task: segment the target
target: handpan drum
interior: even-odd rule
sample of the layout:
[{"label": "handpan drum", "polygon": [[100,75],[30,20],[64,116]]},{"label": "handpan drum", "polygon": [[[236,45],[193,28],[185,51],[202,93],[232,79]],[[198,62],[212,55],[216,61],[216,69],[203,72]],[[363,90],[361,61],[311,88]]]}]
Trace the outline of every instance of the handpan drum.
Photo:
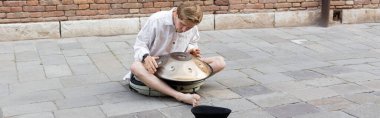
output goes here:
[{"label": "handpan drum", "polygon": [[178,84],[192,84],[204,81],[206,78],[210,77],[213,72],[212,68],[206,63],[202,61],[198,58],[188,53],[182,52],[174,52],[169,54],[160,56],[159,57],[156,61],[158,65],[158,67],[157,71],[155,75],[160,78],[167,82]]}]

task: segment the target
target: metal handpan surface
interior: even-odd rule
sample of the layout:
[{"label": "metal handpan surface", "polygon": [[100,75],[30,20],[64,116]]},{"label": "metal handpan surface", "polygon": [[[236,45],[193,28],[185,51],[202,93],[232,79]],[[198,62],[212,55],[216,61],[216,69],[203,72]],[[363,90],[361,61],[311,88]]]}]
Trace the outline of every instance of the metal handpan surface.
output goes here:
[{"label": "metal handpan surface", "polygon": [[159,56],[159,59],[156,60],[158,67],[157,72],[154,74],[158,77],[165,80],[180,82],[191,82],[203,80],[210,76],[212,74],[212,70],[210,66],[206,63],[188,53],[182,52],[175,52],[165,55]]}]

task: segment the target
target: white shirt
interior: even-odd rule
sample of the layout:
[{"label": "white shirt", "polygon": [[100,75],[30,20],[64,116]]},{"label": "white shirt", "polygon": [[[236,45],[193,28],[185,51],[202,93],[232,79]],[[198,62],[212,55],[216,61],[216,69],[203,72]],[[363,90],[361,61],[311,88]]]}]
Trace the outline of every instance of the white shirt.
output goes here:
[{"label": "white shirt", "polygon": [[[172,12],[177,8],[174,8],[169,11],[162,11],[152,14],[147,21],[138,34],[136,41],[133,48],[135,53],[134,55],[135,61],[141,61],[144,54],[148,54],[152,56],[158,56],[168,54],[172,52],[184,52],[189,50],[187,49],[198,48],[197,42],[199,39],[199,34],[197,26],[195,26],[187,31],[182,33],[177,33],[173,21]],[[130,78],[131,71],[122,79]]]},{"label": "white shirt", "polygon": [[184,52],[192,48],[197,48],[197,42],[199,39],[199,34],[197,26],[195,26],[189,30],[185,32],[181,33],[176,33],[175,26],[173,22],[172,13],[176,8],[171,9],[173,10],[167,11],[161,11],[151,15],[147,21],[138,34],[136,41],[134,45],[134,49],[135,55],[134,54],[135,61],[141,61],[144,54],[148,54],[152,56],[158,56],[168,54],[172,52]]}]

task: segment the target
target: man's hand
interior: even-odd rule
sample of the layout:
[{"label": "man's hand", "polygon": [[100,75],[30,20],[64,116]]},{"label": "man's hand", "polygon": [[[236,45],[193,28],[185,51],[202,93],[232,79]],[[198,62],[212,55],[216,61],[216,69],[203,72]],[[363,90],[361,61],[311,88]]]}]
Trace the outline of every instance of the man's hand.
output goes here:
[{"label": "man's hand", "polygon": [[158,66],[156,62],[156,58],[157,59],[160,57],[152,56],[147,56],[144,60],[143,64],[145,68],[146,69],[147,69],[149,73],[153,74],[158,70],[155,68],[158,68]]},{"label": "man's hand", "polygon": [[191,54],[196,57],[201,57],[200,50],[199,48],[194,48],[190,50],[190,54]]}]

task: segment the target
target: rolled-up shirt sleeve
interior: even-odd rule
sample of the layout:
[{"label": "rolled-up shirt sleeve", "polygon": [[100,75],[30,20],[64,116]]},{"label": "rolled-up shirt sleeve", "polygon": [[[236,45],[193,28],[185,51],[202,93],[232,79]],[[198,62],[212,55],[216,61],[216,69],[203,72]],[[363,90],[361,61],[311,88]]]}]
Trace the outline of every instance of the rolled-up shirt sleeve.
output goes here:
[{"label": "rolled-up shirt sleeve", "polygon": [[195,35],[190,39],[189,44],[187,48],[187,52],[188,52],[192,49],[194,48],[198,48],[198,44],[197,43],[200,38],[198,29],[195,25],[194,29],[195,28],[197,29],[193,30]]},{"label": "rolled-up shirt sleeve", "polygon": [[134,48],[134,57],[135,61],[142,61],[142,58],[144,54],[148,54],[150,53],[149,49],[150,45],[154,40],[156,32],[155,31],[155,27],[158,25],[155,25],[154,21],[153,21],[149,19],[146,23],[142,28],[138,34],[136,40],[136,41],[133,48]]}]

